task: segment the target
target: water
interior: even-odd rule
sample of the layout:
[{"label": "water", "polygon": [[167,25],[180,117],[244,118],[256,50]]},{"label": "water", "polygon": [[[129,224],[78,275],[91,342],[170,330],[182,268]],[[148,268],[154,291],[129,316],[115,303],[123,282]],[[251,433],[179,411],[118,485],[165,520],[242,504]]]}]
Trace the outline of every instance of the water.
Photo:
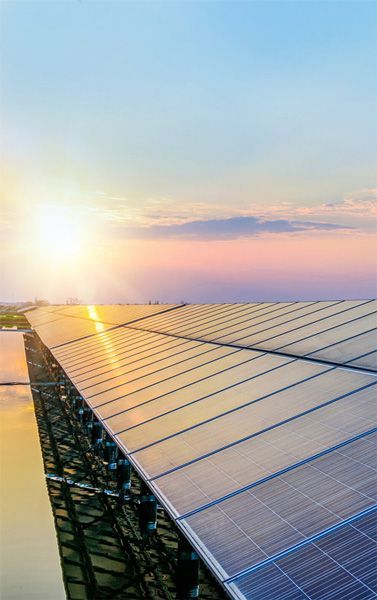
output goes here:
[{"label": "water", "polygon": [[[64,589],[55,529],[45,478],[36,420],[29,386],[0,386],[0,573],[0,600],[60,600],[66,597]],[[22,333],[4,332],[0,333],[0,382],[28,382],[28,375]]]}]

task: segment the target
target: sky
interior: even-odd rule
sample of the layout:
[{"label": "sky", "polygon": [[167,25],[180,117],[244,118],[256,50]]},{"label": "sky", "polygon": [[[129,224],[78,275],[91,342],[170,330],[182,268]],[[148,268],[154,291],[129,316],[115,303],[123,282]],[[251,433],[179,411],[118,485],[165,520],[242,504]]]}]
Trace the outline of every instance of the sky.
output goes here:
[{"label": "sky", "polygon": [[223,302],[301,299],[364,298],[376,296],[377,140],[377,3],[361,0],[167,1],[3,0],[0,4],[1,61],[0,66],[1,209],[0,220],[0,301],[28,300],[38,297],[61,303],[74,296],[85,303],[140,302]]}]

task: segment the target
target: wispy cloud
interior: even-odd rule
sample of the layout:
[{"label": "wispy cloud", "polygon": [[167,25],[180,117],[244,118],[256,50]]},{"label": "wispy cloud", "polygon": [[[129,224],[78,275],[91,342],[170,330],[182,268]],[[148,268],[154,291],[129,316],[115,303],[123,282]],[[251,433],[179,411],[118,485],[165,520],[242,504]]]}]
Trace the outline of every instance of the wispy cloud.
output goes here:
[{"label": "wispy cloud", "polygon": [[330,214],[355,215],[367,218],[377,216],[377,189],[371,188],[373,189],[363,189],[355,192],[349,195],[342,200],[328,203],[323,203],[319,205],[311,207],[301,207],[295,210],[297,213],[309,215],[310,214],[321,214],[325,215]]},{"label": "wispy cloud", "polygon": [[[372,220],[376,213],[376,205],[375,190],[365,189],[350,195],[337,202],[307,206],[299,206],[288,203],[272,204],[265,205],[254,203],[248,206],[238,207],[236,202],[229,206],[213,203],[190,203],[167,198],[150,198],[140,207],[133,206],[121,197],[112,197],[101,194],[107,200],[102,209],[97,206],[97,217],[104,220],[111,229],[113,235],[130,239],[174,239],[218,240],[248,238],[264,235],[292,234],[324,232],[370,231]],[[115,205],[110,205],[116,200]]]},{"label": "wispy cloud", "polygon": [[[362,234],[374,233],[376,228],[377,200],[375,189],[363,189],[353,193],[338,201],[308,206],[286,203],[253,203],[241,205],[235,201],[228,205],[212,202],[201,202],[192,203],[179,199],[160,197],[144,199],[141,203],[122,195],[103,191],[83,192],[74,198],[64,199],[59,205],[65,207],[101,236],[101,231],[108,240],[113,236],[117,239],[175,239],[215,240],[249,238],[265,235],[294,234],[325,232],[338,232],[340,235],[352,231]],[[1,212],[0,223],[3,232],[16,221],[17,210],[10,202],[6,210]],[[36,208],[50,205],[50,202],[32,206],[31,214],[36,213]]]},{"label": "wispy cloud", "polygon": [[220,219],[196,220],[178,224],[162,225],[154,225],[146,227],[118,227],[118,235],[122,234],[128,238],[145,239],[167,239],[174,238],[179,239],[224,240],[255,237],[264,234],[275,234],[343,230],[352,229],[351,227],[347,227],[333,223],[324,223],[308,221],[292,221],[283,219],[267,220],[253,216],[239,216],[230,218]]},{"label": "wispy cloud", "polygon": [[[353,193],[338,201],[304,206],[287,202],[281,203],[267,203],[253,202],[248,205],[240,206],[236,200],[229,205],[219,204],[212,202],[193,203],[178,199],[162,198],[154,198],[146,199],[141,205],[137,205],[120,196],[113,196],[100,191],[96,193],[97,201],[92,207],[92,212],[99,219],[116,224],[129,224],[130,226],[151,228],[166,226],[170,231],[174,231],[174,226],[182,226],[187,223],[187,231],[193,227],[192,223],[196,222],[217,223],[224,220],[229,231],[229,222],[234,224],[235,228],[251,227],[253,216],[262,228],[262,223],[278,222],[294,224],[295,231],[304,229],[314,229],[307,223],[301,222],[303,218],[310,218],[317,223],[315,228],[326,229],[326,224],[335,229],[335,224],[328,222],[336,220],[336,226],[340,229],[354,227],[361,228],[364,221],[367,229],[371,226],[370,220],[377,217],[377,189],[363,189]],[[197,225],[196,230],[205,226]],[[267,224],[265,231],[270,231]],[[237,221],[241,217],[247,219]],[[222,228],[216,224],[216,229]],[[353,222],[356,217],[357,223]]]}]

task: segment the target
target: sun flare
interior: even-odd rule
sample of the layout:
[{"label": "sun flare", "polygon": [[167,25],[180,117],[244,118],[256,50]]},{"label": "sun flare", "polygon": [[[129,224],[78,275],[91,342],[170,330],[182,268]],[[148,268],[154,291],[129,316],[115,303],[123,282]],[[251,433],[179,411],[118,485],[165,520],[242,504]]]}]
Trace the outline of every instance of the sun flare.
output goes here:
[{"label": "sun flare", "polygon": [[40,205],[36,215],[36,227],[38,234],[38,242],[39,250],[45,260],[60,262],[71,262],[80,258],[83,254],[87,233],[85,226],[79,214],[69,207],[53,205]]}]

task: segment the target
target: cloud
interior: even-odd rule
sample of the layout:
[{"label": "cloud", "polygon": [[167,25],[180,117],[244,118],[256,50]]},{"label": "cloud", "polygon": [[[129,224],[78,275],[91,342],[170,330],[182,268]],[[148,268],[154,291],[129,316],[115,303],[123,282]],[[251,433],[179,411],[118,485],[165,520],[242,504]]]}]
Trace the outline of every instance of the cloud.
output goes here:
[{"label": "cloud", "polygon": [[329,231],[348,230],[353,228],[333,223],[326,223],[307,221],[297,221],[282,219],[268,220],[254,216],[237,216],[232,218],[199,220],[191,221],[178,224],[162,225],[157,224],[147,227],[119,227],[117,232],[128,238],[141,239],[168,239],[172,238],[181,239],[208,240],[226,240],[255,237],[264,234],[274,234]]},{"label": "cloud", "polygon": [[[281,226],[288,227],[288,231],[306,229],[314,229],[305,222],[308,218],[316,223],[315,229],[326,229],[327,223],[334,230],[334,219],[339,229],[354,228],[367,231],[374,227],[377,214],[377,189],[363,189],[347,195],[344,199],[306,206],[288,202],[253,202],[248,205],[240,205],[236,200],[229,204],[210,202],[190,202],[186,200],[160,197],[146,199],[141,203],[132,202],[121,196],[112,196],[103,192],[96,192],[97,202],[91,207],[91,212],[99,219],[115,225],[135,227],[138,232],[138,227],[145,228],[159,236],[159,231],[151,228],[165,226],[169,228],[165,231],[166,235],[182,234],[184,230],[179,228],[174,232],[173,226],[187,225],[187,235],[192,226],[197,233],[199,227],[208,230],[213,226],[219,232],[221,228],[220,221],[225,223],[224,227],[228,232],[230,228],[242,230],[249,227],[253,230],[259,226],[267,231],[270,223],[272,228]],[[208,224],[191,226],[194,223],[202,222]],[[237,221],[233,220],[241,217],[250,219]],[[251,219],[256,218],[257,224]]]},{"label": "cloud", "polygon": [[347,196],[342,200],[328,203],[324,203],[313,207],[302,207],[296,210],[301,214],[331,214],[354,215],[367,218],[377,216],[377,189],[371,188],[357,191]]}]

